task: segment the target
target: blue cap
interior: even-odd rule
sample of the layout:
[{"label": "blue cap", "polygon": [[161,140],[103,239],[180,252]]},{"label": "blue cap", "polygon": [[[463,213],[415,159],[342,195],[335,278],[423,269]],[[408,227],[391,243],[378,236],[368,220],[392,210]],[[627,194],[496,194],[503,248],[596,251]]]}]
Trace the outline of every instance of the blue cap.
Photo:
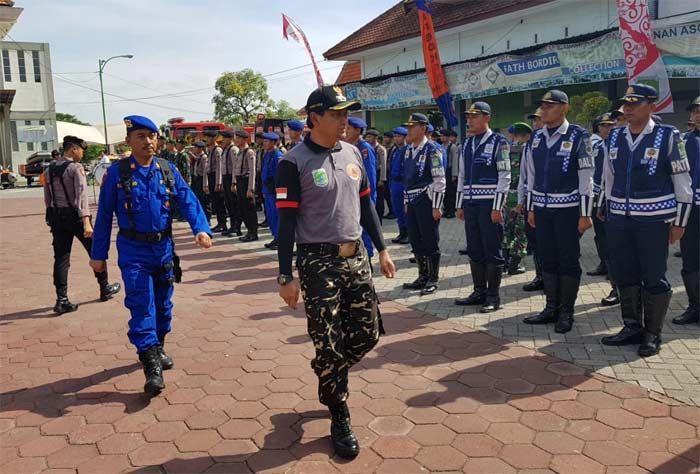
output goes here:
[{"label": "blue cap", "polygon": [[280,139],[280,138],[278,134],[273,132],[266,132],[262,134],[262,138],[267,140],[276,141]]},{"label": "blue cap", "polygon": [[474,102],[466,112],[466,114],[478,114],[491,115],[491,108],[489,104],[485,102],[481,101],[476,101],[478,102]]},{"label": "blue cap", "polygon": [[304,124],[302,121],[298,120],[291,120],[286,122],[287,127],[292,131],[303,132],[304,128]]},{"label": "blue cap", "polygon": [[432,124],[428,124],[427,127],[427,132],[429,133],[433,133],[434,131],[435,130],[433,125]]},{"label": "blue cap", "polygon": [[135,115],[131,115],[123,118],[123,120],[126,127],[127,134],[133,131],[141,129],[146,129],[152,132],[157,133],[160,131],[157,125],[151,120],[146,117],[142,116]]},{"label": "blue cap", "polygon": [[418,124],[419,125],[429,125],[429,121],[426,115],[419,113],[414,113],[412,114],[411,114],[408,121],[404,124],[405,126]]},{"label": "blue cap", "polygon": [[408,135],[408,130],[404,127],[397,127],[392,130],[393,135],[397,135],[404,136],[404,137]]},{"label": "blue cap", "polygon": [[539,102],[539,104],[543,103],[562,104],[568,104],[569,100],[568,95],[564,92],[560,90],[551,90],[545,93],[545,94]]},{"label": "blue cap", "polygon": [[362,129],[367,128],[367,123],[363,120],[359,118],[355,117],[349,117],[348,120],[348,124],[355,128]]},{"label": "blue cap", "polygon": [[620,100],[624,102],[631,102],[648,101],[653,102],[658,99],[658,94],[655,88],[651,86],[644,84],[633,84],[628,87],[624,96]]}]

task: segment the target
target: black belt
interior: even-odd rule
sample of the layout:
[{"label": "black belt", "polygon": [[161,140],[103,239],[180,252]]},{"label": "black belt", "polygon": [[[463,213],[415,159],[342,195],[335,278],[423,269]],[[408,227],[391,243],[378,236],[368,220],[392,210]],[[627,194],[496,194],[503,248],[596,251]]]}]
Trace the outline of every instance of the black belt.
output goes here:
[{"label": "black belt", "polygon": [[128,229],[119,229],[118,234],[128,239],[140,242],[153,243],[158,243],[168,237],[172,237],[172,229],[168,228],[160,232],[140,232]]},{"label": "black belt", "polygon": [[[357,255],[360,248],[360,240],[358,240],[344,244],[321,243],[305,244],[298,244],[299,249],[304,252],[328,254],[335,256],[347,257]],[[349,244],[354,244],[354,250],[351,255],[341,255],[341,245],[345,246]]]}]

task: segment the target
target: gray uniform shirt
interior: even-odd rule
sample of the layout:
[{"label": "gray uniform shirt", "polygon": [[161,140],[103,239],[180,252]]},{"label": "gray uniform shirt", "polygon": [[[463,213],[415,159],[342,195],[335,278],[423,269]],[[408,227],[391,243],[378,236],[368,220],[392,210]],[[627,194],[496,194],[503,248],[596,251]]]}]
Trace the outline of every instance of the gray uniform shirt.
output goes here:
[{"label": "gray uniform shirt", "polygon": [[379,182],[386,182],[387,178],[387,150],[383,145],[379,144],[375,147],[376,156],[377,174],[377,178]]},{"label": "gray uniform shirt", "polygon": [[234,170],[235,160],[239,150],[238,146],[231,145],[225,149],[223,153],[223,175],[232,175]]},{"label": "gray uniform shirt", "polygon": [[194,157],[193,167],[194,169],[193,175],[198,177],[202,177],[206,175],[208,171],[208,160],[207,155],[204,151],[199,155],[195,154]]},{"label": "gray uniform shirt", "polygon": [[73,207],[77,209],[80,217],[90,216],[85,171],[81,164],[73,162],[72,159],[63,156],[51,163],[60,165],[70,161],[61,178],[65,186],[65,193],[63,186],[58,178],[54,179],[52,192],[48,168],[45,172],[44,199],[46,207]]},{"label": "gray uniform shirt", "polygon": [[246,176],[249,178],[248,183],[248,191],[255,192],[256,170],[256,151],[248,146],[241,149],[240,149],[236,156],[234,164],[234,182],[237,182],[235,177],[242,177]]},{"label": "gray uniform shirt", "polygon": [[208,149],[208,155],[207,174],[215,174],[215,185],[222,185],[223,165],[223,152],[222,148],[217,145]]}]

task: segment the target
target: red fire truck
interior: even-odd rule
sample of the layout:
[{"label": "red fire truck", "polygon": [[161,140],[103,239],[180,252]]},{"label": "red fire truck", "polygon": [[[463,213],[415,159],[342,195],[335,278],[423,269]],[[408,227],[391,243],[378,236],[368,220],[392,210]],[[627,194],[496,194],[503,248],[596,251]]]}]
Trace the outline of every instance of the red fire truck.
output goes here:
[{"label": "red fire truck", "polygon": [[166,136],[175,139],[185,139],[190,143],[197,139],[203,138],[205,132],[213,130],[219,132],[224,130],[228,127],[222,122],[212,121],[186,122],[184,118],[180,117],[176,118],[168,119],[168,125],[164,131]]}]

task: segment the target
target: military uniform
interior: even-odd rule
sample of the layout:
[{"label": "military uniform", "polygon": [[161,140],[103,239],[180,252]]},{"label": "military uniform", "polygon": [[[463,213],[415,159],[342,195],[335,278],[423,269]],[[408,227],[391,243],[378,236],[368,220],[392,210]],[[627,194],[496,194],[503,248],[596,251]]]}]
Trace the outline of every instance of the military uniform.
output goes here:
[{"label": "military uniform", "polygon": [[[399,235],[392,242],[403,244],[409,243],[404,200],[404,159],[406,151],[406,145],[400,146],[395,145],[392,149],[390,162],[391,166],[390,173],[390,194],[392,201],[392,207],[397,220],[397,224],[399,229]],[[393,133],[405,138],[408,134],[406,127],[397,127],[393,129]]]},{"label": "military uniform", "polygon": [[[251,192],[255,197],[256,189],[255,185],[257,172],[256,155],[256,151],[248,146],[246,142],[244,147],[240,147],[234,163],[234,182],[236,186],[238,201],[238,205],[242,219],[245,224],[248,233],[239,240],[246,242],[259,240],[257,232],[258,228],[257,216],[255,208],[255,198],[249,198],[247,193]],[[243,130],[235,131],[237,137],[245,139],[249,139],[249,134]]]},{"label": "military uniform", "polygon": [[[228,237],[235,235],[242,236],[241,229],[242,220],[235,191],[233,185],[234,181],[233,177],[234,163],[239,150],[235,144],[231,143],[223,150],[222,157],[223,166],[222,177],[222,182],[225,208],[230,219],[230,229],[221,235]],[[228,130],[221,133],[223,137],[230,139],[234,137],[235,133]]]},{"label": "military uniform", "polygon": [[[691,186],[690,168],[680,133],[675,127],[656,124],[651,118],[638,136],[633,136],[629,126],[612,130],[607,142],[603,176],[607,214],[606,225],[612,275],[618,286],[624,327],[617,335],[603,338],[603,344],[610,345],[640,344],[638,354],[643,357],[654,355],[660,350],[662,328],[672,293],[671,286],[666,277],[670,223],[677,227],[686,228],[693,206],[693,194]],[[658,97],[654,87],[641,84],[629,86],[622,102],[654,102]]]},{"label": "military uniform", "polygon": [[[510,148],[511,185],[506,203],[505,246],[508,256],[508,273],[512,275],[523,272],[524,270],[520,270],[522,261],[527,254],[527,237],[525,231],[525,219],[522,210],[525,210],[525,203],[519,200],[518,188],[520,183],[520,177],[521,161],[524,148],[524,144],[518,143],[512,143]],[[520,213],[518,210],[518,205],[522,205]]]},{"label": "military uniform", "polygon": [[189,155],[184,149],[176,153],[174,160],[173,160],[176,167],[185,181],[185,182],[189,184],[190,176]]}]

